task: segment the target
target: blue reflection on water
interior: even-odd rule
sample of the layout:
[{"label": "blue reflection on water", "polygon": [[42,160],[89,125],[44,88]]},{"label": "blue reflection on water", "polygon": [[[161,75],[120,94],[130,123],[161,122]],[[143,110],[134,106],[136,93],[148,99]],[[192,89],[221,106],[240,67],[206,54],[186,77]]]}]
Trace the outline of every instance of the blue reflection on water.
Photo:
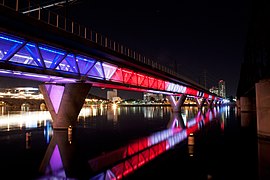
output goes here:
[{"label": "blue reflection on water", "polygon": [[[48,147],[48,144],[54,143],[58,145],[59,151],[62,157],[63,165],[70,157],[68,156],[82,156],[88,152],[90,157],[98,157],[97,155],[93,156],[97,152],[110,152],[103,149],[106,144],[111,142],[117,142],[118,140],[112,138],[116,137],[125,138],[125,144],[131,145],[127,142],[127,138],[134,139],[130,134],[137,133],[144,139],[138,139],[139,144],[145,143],[145,137],[146,139],[146,145],[143,145],[140,152],[146,153],[154,150],[159,153],[154,154],[155,157],[185,139],[189,133],[202,127],[202,121],[199,121],[196,115],[196,108],[183,108],[182,113],[186,118],[186,126],[193,128],[188,132],[178,125],[182,123],[177,123],[172,127],[175,129],[166,129],[166,123],[170,117],[170,108],[166,107],[160,108],[156,107],[148,108],[139,107],[133,108],[120,107],[117,111],[109,108],[105,108],[101,111],[99,107],[89,107],[87,108],[83,108],[78,119],[78,132],[73,135],[75,135],[79,133],[80,137],[71,138],[73,143],[69,144],[67,136],[58,136],[51,130],[53,130],[50,119],[45,118],[41,121],[38,115],[40,112],[37,113],[35,126],[31,127],[34,131],[35,127],[39,127],[36,129],[42,129],[42,133],[44,140]],[[83,142],[80,145],[84,147],[83,153],[79,152],[78,154],[64,156],[61,152],[80,147],[75,145],[79,140]],[[42,142],[37,139],[37,134],[32,132],[31,152],[37,146],[36,142]],[[124,153],[129,156],[125,157],[132,157],[136,155],[140,156],[139,152],[137,151],[133,154],[129,152],[125,148]],[[144,133],[140,134],[141,127],[145,127],[146,130],[152,134],[148,136]],[[215,111],[210,113],[208,117],[204,117],[204,119],[210,121],[212,117],[215,117]],[[24,117],[30,117],[25,114],[16,120],[21,122]],[[20,124],[16,122],[12,130],[19,128]],[[59,138],[63,142],[68,143],[64,146],[59,144]],[[111,123],[112,120],[108,119],[108,114],[112,114],[115,114],[111,117],[114,124]],[[114,136],[115,131],[121,135],[119,136]],[[26,123],[21,123],[22,127],[26,127]],[[107,173],[111,176],[116,173],[112,171],[114,173]],[[124,132],[125,128],[132,128]],[[122,149],[117,149],[114,151],[122,151]],[[163,129],[163,131],[157,131],[157,129]],[[70,170],[64,169],[66,173]],[[9,115],[11,120],[13,115]],[[8,124],[4,124],[5,128]],[[163,128],[159,128],[161,124]],[[129,172],[125,172],[126,176]],[[84,138],[84,141],[79,139]],[[41,158],[38,156],[37,160]],[[112,165],[118,165],[113,163]],[[150,113],[147,112],[149,109]],[[123,156],[121,153],[120,157]],[[141,160],[141,165],[143,164]]]},{"label": "blue reflection on water", "polygon": [[52,124],[51,120],[47,120],[45,121],[46,123],[44,130],[44,136],[46,140],[46,142],[48,145],[50,141],[53,134],[53,131]]}]

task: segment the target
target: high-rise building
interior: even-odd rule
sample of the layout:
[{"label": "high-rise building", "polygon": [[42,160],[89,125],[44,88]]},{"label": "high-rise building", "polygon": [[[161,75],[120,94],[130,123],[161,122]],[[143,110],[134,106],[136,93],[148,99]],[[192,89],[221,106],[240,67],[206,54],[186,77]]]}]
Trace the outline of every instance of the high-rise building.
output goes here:
[{"label": "high-rise building", "polygon": [[213,87],[209,89],[209,91],[217,95],[219,95],[219,88],[215,86],[213,86]]},{"label": "high-rise building", "polygon": [[218,95],[220,95],[222,97],[226,98],[226,92],[225,81],[224,80],[220,80],[218,84]]},{"label": "high-rise building", "polygon": [[107,98],[109,101],[113,101],[113,98],[117,97],[117,89],[113,89],[112,91],[107,91]]}]

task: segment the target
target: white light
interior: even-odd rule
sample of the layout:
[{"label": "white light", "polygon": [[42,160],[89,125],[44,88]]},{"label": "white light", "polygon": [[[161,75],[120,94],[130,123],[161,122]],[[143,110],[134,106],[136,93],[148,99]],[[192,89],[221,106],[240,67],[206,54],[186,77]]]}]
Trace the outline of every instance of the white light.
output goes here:
[{"label": "white light", "polygon": [[3,128],[8,127],[8,131],[12,126],[17,127],[15,126],[21,127],[24,123],[25,125],[25,127],[30,128],[37,127],[38,122],[46,121],[47,120],[51,120],[51,116],[49,112],[47,111],[34,111],[30,112],[23,112],[20,114],[15,114],[1,115],[0,118],[0,128]]}]

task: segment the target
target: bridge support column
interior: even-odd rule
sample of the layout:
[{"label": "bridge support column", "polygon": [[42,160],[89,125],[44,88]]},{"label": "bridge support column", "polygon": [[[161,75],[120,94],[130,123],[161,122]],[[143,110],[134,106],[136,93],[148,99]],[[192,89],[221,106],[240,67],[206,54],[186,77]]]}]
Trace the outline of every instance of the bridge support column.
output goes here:
[{"label": "bridge support column", "polygon": [[168,98],[172,108],[172,112],[181,112],[181,106],[183,105],[186,98],[186,95],[182,94],[178,100],[176,101],[174,96],[171,95],[166,97]]},{"label": "bridge support column", "polygon": [[240,97],[240,110],[243,111],[255,111],[256,108],[255,107],[256,102],[255,104],[255,98],[251,97]]},{"label": "bridge support column", "polygon": [[214,108],[215,107],[219,104],[218,103],[216,100],[212,100],[212,104]]},{"label": "bridge support column", "polygon": [[256,119],[256,113],[254,112],[242,112],[240,113],[241,125],[243,127],[249,127],[252,121],[252,120]]},{"label": "bridge support column", "polygon": [[221,102],[219,100],[215,100],[215,103],[214,103],[216,107],[221,105]]},{"label": "bridge support column", "polygon": [[257,132],[258,136],[270,138],[270,95],[270,79],[266,79],[268,80],[262,80],[257,83],[256,82],[255,88],[256,86],[256,105],[257,123]]},{"label": "bridge support column", "polygon": [[195,100],[198,108],[201,109],[205,101],[205,99],[203,98],[200,100],[199,98],[195,97]]},{"label": "bridge support column", "polygon": [[213,104],[214,104],[212,99],[208,99],[204,100],[206,101],[208,107],[211,108],[212,108]]},{"label": "bridge support column", "polygon": [[240,99],[237,99],[236,101],[236,105],[237,109],[240,109]]},{"label": "bridge support column", "polygon": [[48,109],[52,117],[53,121],[53,128],[56,129],[66,129],[70,126],[75,126],[76,121],[82,107],[84,103],[86,97],[92,85],[87,83],[76,83],[58,84],[46,83],[39,86],[39,87],[44,97],[45,102]]}]

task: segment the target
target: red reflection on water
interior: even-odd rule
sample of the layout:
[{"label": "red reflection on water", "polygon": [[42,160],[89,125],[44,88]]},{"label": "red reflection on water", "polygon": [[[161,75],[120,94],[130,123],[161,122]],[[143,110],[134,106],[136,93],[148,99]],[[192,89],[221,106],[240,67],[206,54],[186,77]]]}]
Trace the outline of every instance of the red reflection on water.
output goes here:
[{"label": "red reflection on water", "polygon": [[190,134],[195,132],[195,131],[199,130],[201,123],[207,123],[217,116],[216,110],[209,109],[204,115],[200,111],[195,118],[188,120],[186,128],[179,128],[179,127],[168,129],[155,133],[151,136],[140,139],[128,145],[117,150],[103,155],[93,159],[89,160],[90,165],[93,170],[97,171],[106,167],[111,167],[103,172],[91,178],[92,180],[103,179],[121,179],[134,171],[143,165],[187,138]]}]

